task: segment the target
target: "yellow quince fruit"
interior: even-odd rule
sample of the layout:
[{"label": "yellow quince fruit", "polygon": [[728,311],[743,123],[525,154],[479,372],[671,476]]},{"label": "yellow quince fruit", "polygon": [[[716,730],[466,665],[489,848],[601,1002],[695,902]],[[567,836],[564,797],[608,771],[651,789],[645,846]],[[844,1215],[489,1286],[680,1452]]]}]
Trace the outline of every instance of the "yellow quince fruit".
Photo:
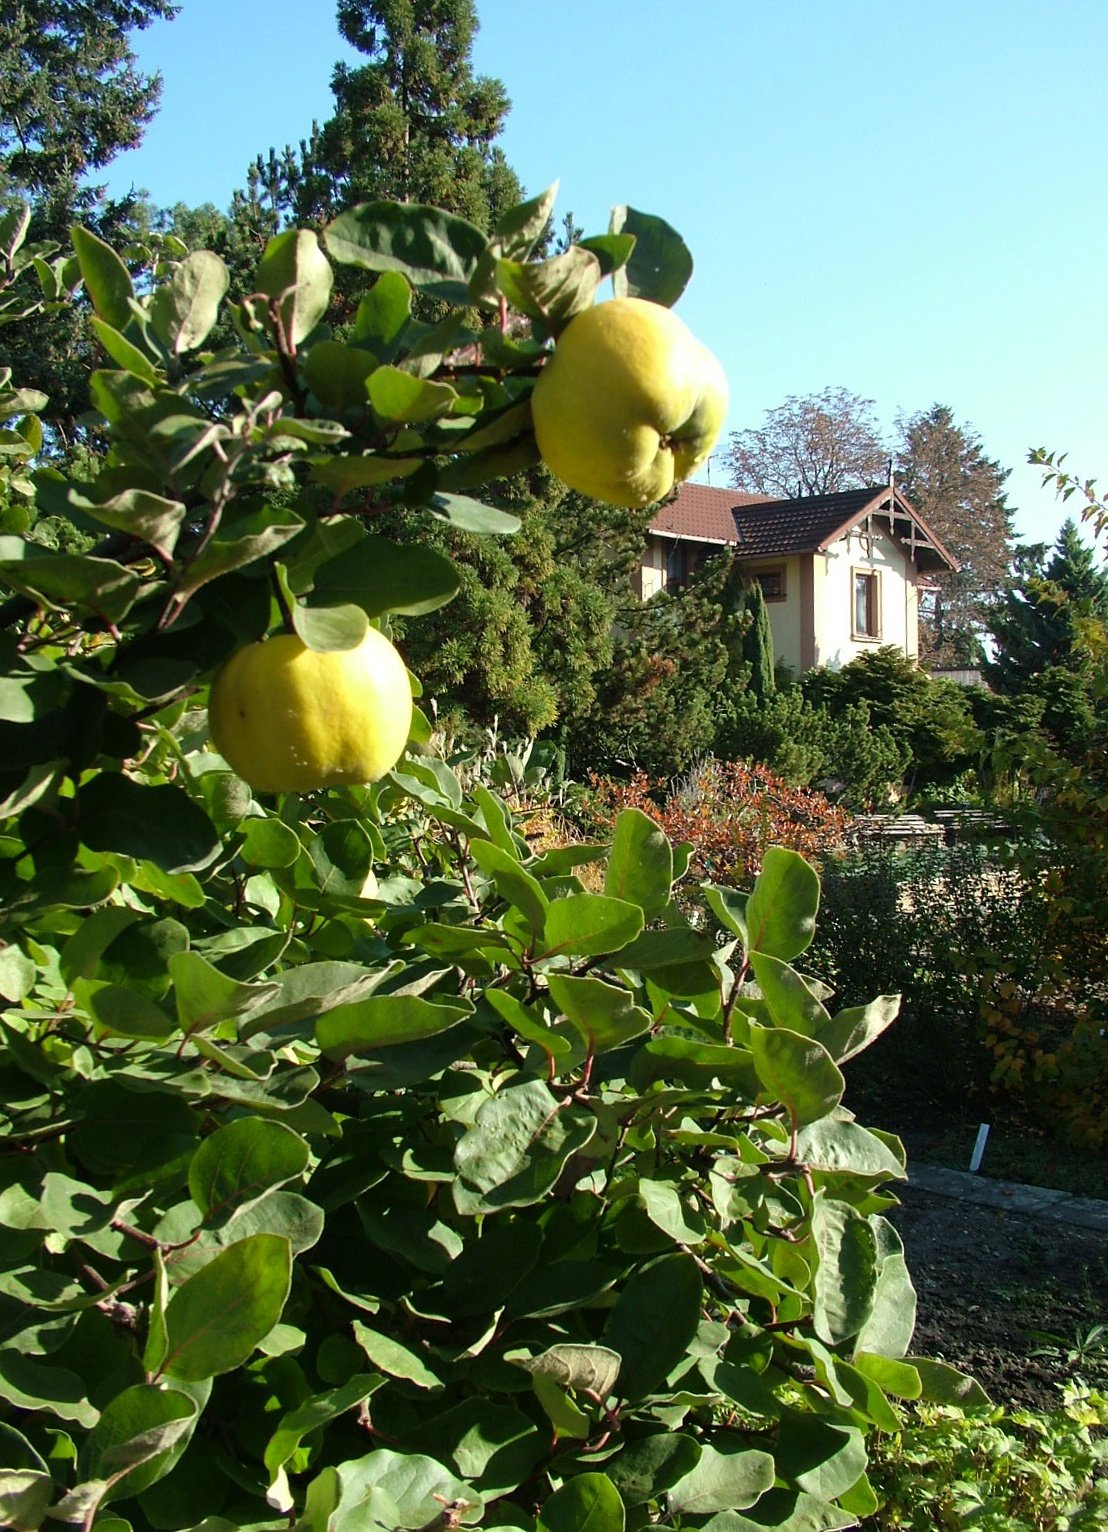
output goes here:
[{"label": "yellow quince fruit", "polygon": [[366,783],[382,777],[400,757],[410,733],[413,707],[409,679],[402,658],[384,635],[370,626],[360,644],[351,650],[322,652],[308,649],[297,635],[284,634],[245,646],[232,655],[216,675],[209,700],[209,720],[213,742],[232,768],[258,792],[309,791],[333,785]]},{"label": "yellow quince fruit", "polygon": [[580,313],[569,322],[541,373],[532,395],[534,430],[540,453],[550,469],[570,487],[608,504],[641,507],[665,497],[676,484],[689,477],[708,457],[722,427],[728,407],[728,386],[720,363],[669,308],[638,298],[615,298]]}]

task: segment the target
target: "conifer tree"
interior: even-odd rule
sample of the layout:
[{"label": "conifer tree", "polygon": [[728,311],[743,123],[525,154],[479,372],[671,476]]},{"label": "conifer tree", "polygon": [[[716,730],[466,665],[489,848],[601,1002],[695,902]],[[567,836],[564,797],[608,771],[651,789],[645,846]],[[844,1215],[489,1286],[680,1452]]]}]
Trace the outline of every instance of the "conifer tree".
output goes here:
[{"label": "conifer tree", "polygon": [[1085,668],[1085,653],[1079,640],[1082,621],[1108,621],[1108,572],[1096,552],[1081,538],[1075,522],[1069,518],[1064,524],[1049,560],[1045,545],[1031,545],[1018,550],[1015,581],[991,617],[989,626],[995,645],[995,656],[984,668],[987,679],[998,690],[1009,695],[1020,692],[1046,671],[1058,668],[1075,672]]}]

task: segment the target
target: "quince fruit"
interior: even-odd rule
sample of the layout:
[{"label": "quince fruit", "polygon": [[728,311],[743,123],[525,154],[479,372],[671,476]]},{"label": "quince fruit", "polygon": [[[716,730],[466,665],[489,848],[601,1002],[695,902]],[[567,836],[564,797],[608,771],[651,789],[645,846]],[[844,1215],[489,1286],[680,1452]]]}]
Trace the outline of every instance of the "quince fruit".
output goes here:
[{"label": "quince fruit", "polygon": [[283,634],[246,646],[234,653],[214,678],[208,707],[213,742],[235,772],[259,792],[308,791],[342,783],[359,784],[379,779],[397,762],[410,733],[413,707],[409,680],[402,658],[384,635],[370,626],[360,644],[351,650],[322,652],[308,649],[297,635]]},{"label": "quince fruit", "polygon": [[663,498],[706,460],[722,428],[728,405],[727,381],[718,361],[668,308],[639,298],[615,298],[580,313],[570,321],[540,375],[532,395],[534,430],[540,453],[550,469],[570,487],[614,506],[641,507]]}]

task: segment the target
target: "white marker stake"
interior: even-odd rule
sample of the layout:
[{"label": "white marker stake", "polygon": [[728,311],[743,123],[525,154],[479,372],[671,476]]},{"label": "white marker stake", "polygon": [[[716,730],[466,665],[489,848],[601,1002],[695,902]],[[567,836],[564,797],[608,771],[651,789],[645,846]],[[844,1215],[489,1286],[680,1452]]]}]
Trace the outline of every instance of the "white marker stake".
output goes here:
[{"label": "white marker stake", "polygon": [[970,1173],[977,1173],[980,1168],[990,1128],[988,1124],[982,1123],[979,1127],[969,1167]]}]

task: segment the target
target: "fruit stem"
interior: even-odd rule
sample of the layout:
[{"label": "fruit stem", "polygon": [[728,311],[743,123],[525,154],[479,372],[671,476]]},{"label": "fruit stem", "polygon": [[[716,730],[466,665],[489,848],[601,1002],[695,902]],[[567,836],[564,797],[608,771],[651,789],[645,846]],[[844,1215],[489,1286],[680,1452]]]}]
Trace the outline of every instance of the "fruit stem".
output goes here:
[{"label": "fruit stem", "polygon": [[287,633],[291,634],[295,633],[295,629],[292,612],[287,600],[286,594],[281,580],[275,568],[271,566],[270,573],[276,599],[281,612],[283,629]]}]

